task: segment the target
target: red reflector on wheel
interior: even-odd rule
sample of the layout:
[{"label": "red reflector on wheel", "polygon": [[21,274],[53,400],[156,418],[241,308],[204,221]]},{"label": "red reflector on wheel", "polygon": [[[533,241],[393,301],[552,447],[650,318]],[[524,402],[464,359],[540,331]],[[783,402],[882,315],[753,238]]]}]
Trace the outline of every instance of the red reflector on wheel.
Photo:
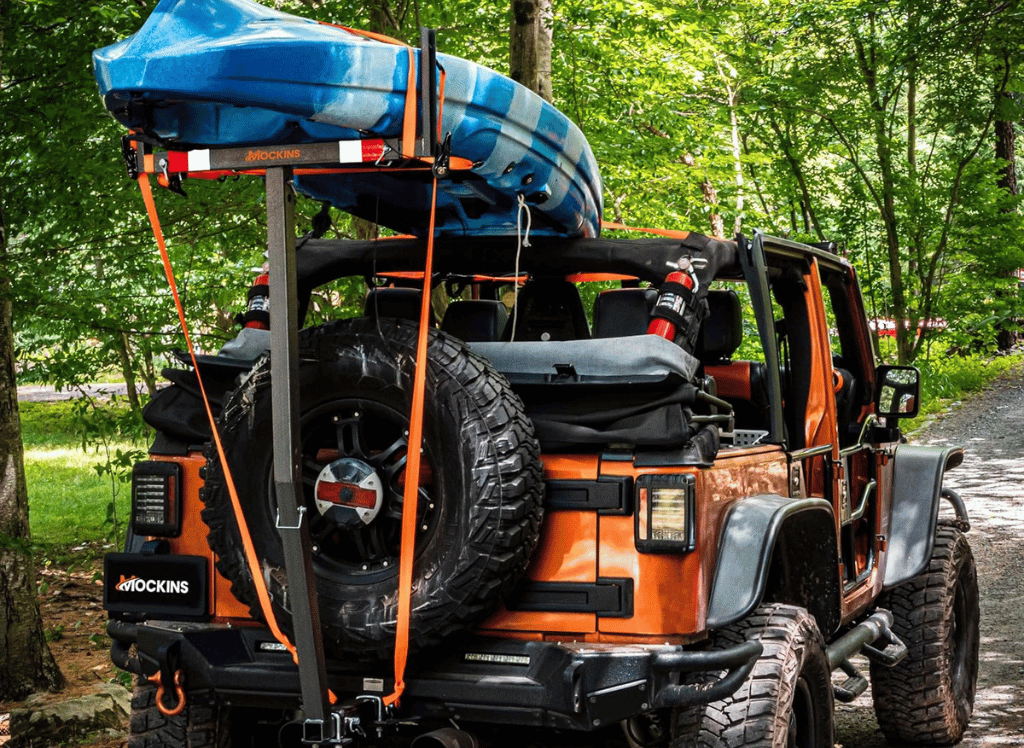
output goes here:
[{"label": "red reflector on wheel", "polygon": [[325,501],[332,504],[356,508],[373,509],[377,501],[377,490],[364,488],[347,483],[320,481],[316,489],[316,500]]}]

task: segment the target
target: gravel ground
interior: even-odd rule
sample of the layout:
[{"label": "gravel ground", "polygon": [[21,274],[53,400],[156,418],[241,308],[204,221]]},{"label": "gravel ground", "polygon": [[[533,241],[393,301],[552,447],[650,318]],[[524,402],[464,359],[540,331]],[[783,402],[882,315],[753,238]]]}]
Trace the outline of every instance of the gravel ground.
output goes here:
[{"label": "gravel ground", "polygon": [[[1024,502],[1020,501],[1024,492],[1024,372],[1018,371],[999,380],[962,406],[949,410],[910,438],[915,444],[961,444],[966,450],[963,464],[948,474],[946,483],[960,493],[967,505],[972,526],[969,536],[978,567],[981,602],[981,641],[980,670],[974,716],[961,747],[970,748],[994,746],[1024,746],[1024,567],[1021,562],[1024,555]],[[837,742],[844,748],[880,748],[887,745],[877,726],[868,692],[849,705],[839,706]]]},{"label": "gravel ground", "polygon": [[[57,390],[51,385],[24,385],[18,387],[18,400],[25,402],[51,402],[79,398],[83,393],[95,397],[107,398],[111,395],[126,395],[128,391],[126,385],[122,383],[111,383],[109,384],[88,384],[83,386],[81,391],[77,390]],[[144,392],[144,385],[138,385],[139,393]]]}]

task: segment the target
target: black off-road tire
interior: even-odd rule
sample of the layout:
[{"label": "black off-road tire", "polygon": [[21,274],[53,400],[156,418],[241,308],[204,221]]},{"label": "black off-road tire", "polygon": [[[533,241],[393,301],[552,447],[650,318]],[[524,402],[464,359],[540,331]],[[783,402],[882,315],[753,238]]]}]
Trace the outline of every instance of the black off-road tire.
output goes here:
[{"label": "black off-road tire", "polygon": [[231,744],[227,722],[227,711],[222,712],[209,704],[188,703],[180,715],[166,716],[160,712],[156,701],[157,687],[148,681],[140,680],[133,689],[129,727],[128,748],[228,748]]},{"label": "black off-road tire", "polygon": [[872,663],[870,670],[875,712],[882,731],[890,741],[908,744],[947,745],[960,742],[973,711],[979,654],[979,605],[977,573],[972,551],[964,533],[952,525],[939,523],[929,566],[924,573],[884,593],[878,604],[894,613],[894,633],[908,646],[908,656],[892,668]]},{"label": "black off-road tire", "polygon": [[[382,659],[392,656],[396,624],[398,563],[406,441],[413,382],[417,326],[406,321],[357,319],[303,331],[300,340],[300,425],[304,488],[326,653],[337,658]],[[543,494],[538,444],[521,402],[500,373],[456,339],[432,330],[429,340],[421,487],[419,498],[409,651],[422,652],[478,623],[501,601],[524,573],[539,537]],[[275,525],[276,501],[272,478],[272,439],[269,360],[257,365],[224,405],[218,424],[250,532],[273,598],[275,616],[285,633],[292,634],[290,615],[280,602],[286,598],[283,552]],[[369,526],[347,531],[320,514],[313,499],[313,485],[324,466],[337,458],[358,458],[376,471],[385,487],[384,506]],[[221,467],[214,449],[208,448],[202,511],[219,569],[231,582],[234,595],[262,619]]]},{"label": "black off-road tire", "polygon": [[707,705],[702,711],[691,708],[678,708],[674,715],[672,748],[834,748],[833,690],[823,639],[814,618],[803,608],[779,604],[764,604],[745,619],[716,633],[716,644],[724,646],[757,639],[764,649],[750,676],[732,696]]}]

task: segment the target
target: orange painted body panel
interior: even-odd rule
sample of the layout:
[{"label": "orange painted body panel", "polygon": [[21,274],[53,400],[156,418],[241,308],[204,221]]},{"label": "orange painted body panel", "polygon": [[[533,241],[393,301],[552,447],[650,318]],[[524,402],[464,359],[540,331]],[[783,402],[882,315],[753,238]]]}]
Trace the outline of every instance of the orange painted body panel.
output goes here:
[{"label": "orange painted body panel", "polygon": [[810,333],[811,376],[805,420],[805,446],[810,447],[833,444],[834,448],[833,458],[838,458],[838,444],[836,434],[836,407],[833,368],[828,326],[824,310],[820,303],[823,291],[816,261],[812,261],[810,272],[805,276]]},{"label": "orange painted body panel", "polygon": [[717,396],[728,399],[752,400],[750,367],[751,361],[733,361],[726,364],[710,365],[705,366],[705,374],[713,377],[715,381]]},{"label": "orange painted body panel", "polygon": [[[550,511],[545,514],[537,549],[527,572],[527,578],[533,581],[577,582],[592,583],[597,582],[598,517],[596,512],[562,511]],[[502,606],[480,626],[482,631],[501,630],[516,632],[561,632],[584,635],[596,632],[596,615],[592,613],[566,613],[535,611],[510,611]],[[551,456],[543,458],[545,480],[596,480],[598,473],[598,456]]]},{"label": "orange painted body panel", "polygon": [[[586,641],[611,642],[691,641],[703,637],[718,540],[729,504],[739,498],[759,493],[786,493],[788,472],[785,452],[778,446],[766,445],[748,449],[722,450],[713,466],[704,469],[688,468],[635,469],[631,462],[606,461],[600,464],[600,475],[696,474],[696,550],[686,553],[639,553],[634,542],[634,516],[599,515],[593,511],[552,511],[546,515],[537,554],[527,574],[532,581],[594,582],[599,578],[629,578],[634,580],[633,613],[631,617],[596,616],[591,614],[499,610],[480,629],[490,634],[532,639],[547,631],[545,638],[561,639],[560,631]],[[595,479],[598,475],[598,458],[560,457],[544,457],[546,479]]]},{"label": "orange painted body panel", "polygon": [[160,455],[151,455],[153,461],[176,462],[181,466],[183,477],[182,494],[184,498],[183,503],[182,531],[180,537],[169,539],[171,553],[178,555],[206,556],[209,560],[209,586],[210,594],[209,609],[215,619],[234,618],[250,618],[248,607],[239,602],[230,591],[231,583],[215,569],[213,555],[206,540],[209,529],[200,516],[202,503],[199,499],[199,490],[204,484],[199,472],[207,460],[198,452],[192,452],[186,457],[171,457]]}]

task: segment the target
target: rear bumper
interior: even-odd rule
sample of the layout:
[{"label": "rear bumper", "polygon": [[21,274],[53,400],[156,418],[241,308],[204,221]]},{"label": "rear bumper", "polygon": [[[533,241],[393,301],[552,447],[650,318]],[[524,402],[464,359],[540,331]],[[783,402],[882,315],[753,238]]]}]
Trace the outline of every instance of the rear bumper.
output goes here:
[{"label": "rear bumper", "polygon": [[[732,694],[748,675],[761,652],[760,643],[749,642],[724,650],[694,651],[673,645],[617,645],[514,641],[480,637],[468,639],[463,650],[427,664],[411,667],[402,699],[402,712],[409,715],[583,730],[593,729],[657,708],[705,703]],[[182,669],[189,696],[278,709],[298,708],[300,700],[298,669],[264,628],[158,621],[134,624],[111,620],[107,630],[113,639],[112,658],[116,665],[137,674],[150,675],[162,668]],[[390,664],[358,665],[331,662],[327,671],[331,689],[343,699],[365,694],[381,696],[391,692],[393,681]]]}]

